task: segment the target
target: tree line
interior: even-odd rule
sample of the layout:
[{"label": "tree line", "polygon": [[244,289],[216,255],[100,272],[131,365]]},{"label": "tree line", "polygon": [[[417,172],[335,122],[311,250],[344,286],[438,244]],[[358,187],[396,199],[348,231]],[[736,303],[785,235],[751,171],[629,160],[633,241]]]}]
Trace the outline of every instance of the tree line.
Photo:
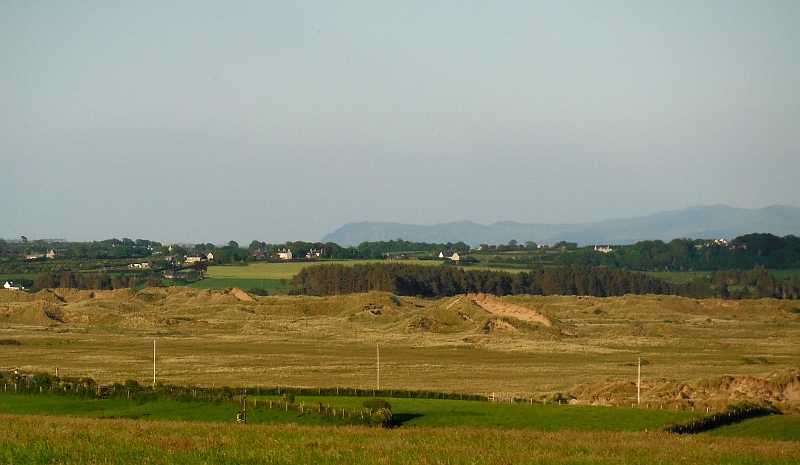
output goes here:
[{"label": "tree line", "polygon": [[754,233],[737,237],[730,242],[701,239],[675,239],[667,243],[659,240],[643,241],[628,245],[616,247],[609,253],[597,252],[590,247],[559,255],[555,263],[563,265],[605,266],[613,268],[625,268],[635,270],[666,270],[675,271],[684,270],[711,271],[723,269],[734,269],[747,270],[760,266],[770,269],[781,269],[800,268],[800,238],[793,235],[781,237],[770,234]]},{"label": "tree line", "polygon": [[443,297],[472,293],[487,293],[500,296],[524,294],[537,295],[576,295],[602,297],[621,296],[627,294],[651,294],[674,295],[695,298],[714,298],[737,299],[770,297],[784,299],[800,299],[800,281],[797,277],[779,279],[760,266],[748,272],[722,271],[696,278],[687,282],[676,283],[640,272],[599,267],[573,266],[551,267],[525,272],[512,273],[503,271],[468,269],[451,266],[430,266],[405,264],[369,263],[349,266],[338,264],[317,265],[303,268],[291,281],[291,293],[322,296],[381,291],[402,295],[426,297]]},{"label": "tree line", "polygon": [[85,290],[109,290],[129,288],[136,289],[143,283],[150,287],[159,287],[163,286],[162,281],[158,278],[152,276],[147,278],[118,274],[96,273],[80,273],[69,271],[54,273],[46,273],[38,275],[33,281],[33,288],[38,289],[67,288]]}]

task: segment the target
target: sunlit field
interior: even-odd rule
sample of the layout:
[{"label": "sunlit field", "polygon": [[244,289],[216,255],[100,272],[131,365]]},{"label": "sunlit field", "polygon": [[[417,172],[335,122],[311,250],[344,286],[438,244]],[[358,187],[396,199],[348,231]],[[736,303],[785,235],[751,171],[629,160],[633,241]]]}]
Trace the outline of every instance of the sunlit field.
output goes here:
[{"label": "sunlit field", "polygon": [[796,463],[800,452],[800,443],[753,439],[715,437],[704,435],[679,437],[666,433],[621,432],[565,430],[556,432],[475,428],[403,428],[390,430],[362,427],[331,427],[288,425],[246,425],[127,420],[104,420],[56,417],[0,415],[0,462],[19,464],[64,463],[131,463],[176,464],[214,463],[229,464],[250,463],[393,464],[424,463],[477,464],[564,464],[587,463],[622,464],[785,464]]},{"label": "sunlit field", "polygon": [[762,378],[797,367],[797,341],[800,336],[800,318],[794,302],[769,300],[745,301],[698,300],[660,296],[630,296],[614,298],[515,296],[501,300],[539,312],[553,321],[552,327],[487,313],[464,296],[430,300],[376,293],[323,298],[296,296],[256,297],[249,303],[221,291],[172,288],[140,291],[43,291],[36,296],[0,291],[0,338],[18,341],[19,345],[1,346],[0,369],[54,372],[69,376],[89,376],[103,383],[130,379],[152,383],[153,341],[157,339],[157,377],[164,383],[243,386],[333,386],[371,388],[376,385],[377,346],[381,350],[381,387],[538,398],[571,393],[586,401],[601,404],[629,405],[635,401],[637,362],[642,358],[643,400],[652,407],[660,403],[688,406],[686,400],[673,397],[683,384],[720,376],[751,376]]},{"label": "sunlit field", "polygon": [[[274,296],[242,300],[234,293],[186,288],[148,289],[139,292],[54,290],[31,294],[0,290],[0,370],[92,377],[102,384],[134,380],[145,386],[152,385],[154,340],[157,382],[174,385],[242,388],[258,386],[323,387],[431,391],[495,396],[504,403],[389,398],[401,426],[397,429],[332,426],[322,419],[254,408],[249,426],[234,425],[236,405],[86,401],[69,406],[41,395],[24,399],[7,393],[0,402],[0,461],[8,463],[126,463],[131,461],[157,463],[307,463],[671,463],[796,463],[799,435],[795,404],[773,397],[787,415],[760,418],[690,437],[657,432],[667,422],[684,420],[763,396],[781,396],[786,382],[798,374],[796,342],[800,336],[800,315],[795,302],[770,300],[736,301],[698,300],[664,296],[629,296],[614,298],[513,296],[496,301],[548,317],[550,326],[515,317],[493,314],[466,296],[424,300],[378,292],[334,297]],[[320,402],[351,411],[362,409],[363,398],[299,396],[295,403],[309,405]],[[637,403],[636,382],[639,358],[642,362],[641,403]],[[82,418],[36,417],[41,413],[86,417]]]}]

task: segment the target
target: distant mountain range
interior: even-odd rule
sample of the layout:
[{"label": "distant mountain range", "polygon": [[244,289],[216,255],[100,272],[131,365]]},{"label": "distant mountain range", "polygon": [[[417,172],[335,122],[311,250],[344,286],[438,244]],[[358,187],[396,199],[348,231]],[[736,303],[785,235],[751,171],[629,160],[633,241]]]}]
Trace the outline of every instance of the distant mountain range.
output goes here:
[{"label": "distant mountain range", "polygon": [[679,210],[663,212],[647,216],[623,219],[613,219],[592,223],[570,224],[532,224],[507,221],[486,225],[465,221],[425,225],[373,222],[349,223],[324,237],[321,242],[334,242],[343,246],[357,245],[365,241],[384,241],[400,239],[415,242],[442,243],[462,241],[473,247],[482,244],[505,244],[513,239],[521,243],[528,241],[550,245],[562,240],[576,242],[580,245],[630,244],[638,241],[659,239],[667,242],[676,238],[731,239],[749,233],[771,233],[779,236],[800,235],[800,208],[785,206],[772,206],[756,209],[744,209],[721,205],[708,206],[697,206]]}]

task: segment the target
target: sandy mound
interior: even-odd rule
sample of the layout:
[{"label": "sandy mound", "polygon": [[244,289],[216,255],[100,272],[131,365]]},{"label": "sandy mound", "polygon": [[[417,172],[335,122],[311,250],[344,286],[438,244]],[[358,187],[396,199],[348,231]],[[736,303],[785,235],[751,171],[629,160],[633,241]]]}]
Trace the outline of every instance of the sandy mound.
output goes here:
[{"label": "sandy mound", "polygon": [[229,291],[229,295],[230,294],[234,296],[241,301],[254,302],[255,300],[248,294],[239,288],[234,288]]},{"label": "sandy mound", "polygon": [[[705,405],[715,409],[734,403],[740,403],[745,401],[787,405],[800,399],[800,378],[795,373],[779,382],[747,376],[740,377],[726,376],[699,380],[687,383],[664,379],[652,379],[642,380],[642,402],[649,404]],[[635,401],[637,392],[635,382],[628,380],[609,380],[603,382],[586,383],[571,390],[570,396],[576,399],[577,403],[585,403],[599,405],[625,405]]]},{"label": "sandy mound", "polygon": [[496,315],[503,316],[512,317],[522,321],[536,322],[548,327],[552,327],[552,323],[549,318],[535,310],[522,306],[505,302],[491,295],[482,294],[469,294],[468,298],[473,302],[488,312]]}]

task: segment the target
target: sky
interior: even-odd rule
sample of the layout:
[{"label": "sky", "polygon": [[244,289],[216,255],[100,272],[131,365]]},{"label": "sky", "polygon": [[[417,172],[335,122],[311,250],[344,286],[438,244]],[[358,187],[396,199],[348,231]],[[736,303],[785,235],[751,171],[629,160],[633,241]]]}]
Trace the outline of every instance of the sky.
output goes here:
[{"label": "sky", "polygon": [[742,208],[800,204],[800,1],[690,1],[404,1],[62,2],[0,2],[0,238],[95,240],[123,237],[189,243],[316,241],[348,222],[370,221],[428,224],[465,220],[486,224],[507,220],[529,223],[578,223],[633,217],[698,205],[724,204]]}]

